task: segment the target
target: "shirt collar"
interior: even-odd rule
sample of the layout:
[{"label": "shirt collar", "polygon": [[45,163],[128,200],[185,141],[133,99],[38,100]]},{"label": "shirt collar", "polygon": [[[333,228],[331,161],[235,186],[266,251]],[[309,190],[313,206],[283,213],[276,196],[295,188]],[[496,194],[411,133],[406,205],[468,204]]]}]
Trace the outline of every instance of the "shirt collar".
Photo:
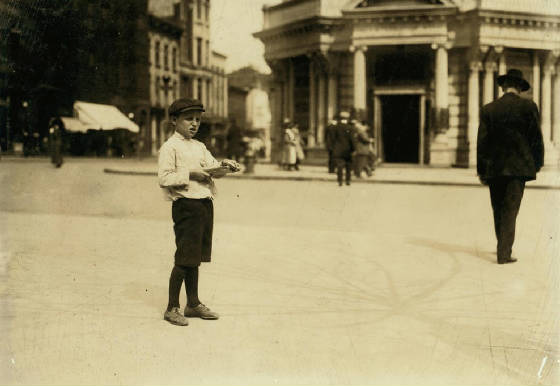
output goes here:
[{"label": "shirt collar", "polygon": [[175,131],[173,135],[175,138],[180,140],[189,141],[189,139],[185,138],[183,135],[176,131]]}]

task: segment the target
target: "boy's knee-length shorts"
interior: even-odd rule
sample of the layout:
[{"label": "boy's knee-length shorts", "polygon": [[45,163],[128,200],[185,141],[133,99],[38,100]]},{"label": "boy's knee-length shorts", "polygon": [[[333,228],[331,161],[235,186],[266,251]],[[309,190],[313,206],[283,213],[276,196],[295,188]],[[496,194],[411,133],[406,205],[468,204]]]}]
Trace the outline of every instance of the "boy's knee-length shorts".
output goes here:
[{"label": "boy's knee-length shorts", "polygon": [[181,198],[173,202],[172,207],[172,217],[174,224],[174,230],[177,249],[175,255],[175,264],[183,266],[199,266],[201,262],[211,262],[213,222],[213,203],[211,199],[197,199]]}]

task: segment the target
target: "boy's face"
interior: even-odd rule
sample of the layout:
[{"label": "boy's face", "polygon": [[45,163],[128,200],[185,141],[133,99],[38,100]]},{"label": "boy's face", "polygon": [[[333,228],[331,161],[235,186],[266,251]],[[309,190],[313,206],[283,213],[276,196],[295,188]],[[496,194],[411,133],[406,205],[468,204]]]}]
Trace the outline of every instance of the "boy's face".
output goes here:
[{"label": "boy's face", "polygon": [[201,120],[202,115],[201,111],[194,110],[181,113],[179,116],[173,117],[175,124],[175,130],[187,139],[191,139],[197,132],[199,128]]}]

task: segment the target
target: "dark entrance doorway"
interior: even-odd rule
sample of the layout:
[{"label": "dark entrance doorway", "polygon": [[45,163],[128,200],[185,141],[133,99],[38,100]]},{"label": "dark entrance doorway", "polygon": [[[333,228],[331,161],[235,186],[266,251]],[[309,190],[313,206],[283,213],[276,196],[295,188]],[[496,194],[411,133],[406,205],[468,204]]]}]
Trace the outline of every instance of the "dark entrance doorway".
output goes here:
[{"label": "dark entrance doorway", "polygon": [[419,130],[420,104],[419,95],[384,95],[380,96],[382,116],[381,118],[382,128],[382,140],[384,159],[385,162],[394,163],[419,163],[419,154],[420,134]]}]

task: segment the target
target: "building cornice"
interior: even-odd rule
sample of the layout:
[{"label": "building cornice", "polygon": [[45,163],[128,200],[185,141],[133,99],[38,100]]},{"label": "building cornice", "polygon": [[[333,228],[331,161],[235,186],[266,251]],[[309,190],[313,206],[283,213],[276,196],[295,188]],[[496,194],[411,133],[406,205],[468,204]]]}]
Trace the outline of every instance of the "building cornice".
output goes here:
[{"label": "building cornice", "polygon": [[515,25],[555,29],[560,28],[560,16],[555,16],[543,14],[530,14],[526,13],[502,11],[484,10],[478,10],[469,12],[477,15],[481,21],[488,24]]},{"label": "building cornice", "polygon": [[442,5],[438,6],[430,5],[415,5],[413,6],[381,6],[363,7],[351,9],[346,9],[342,11],[343,17],[350,17],[354,18],[367,17],[371,17],[372,15],[387,16],[407,15],[410,16],[414,13],[444,15],[455,14],[459,9],[455,6]]},{"label": "building cornice", "polygon": [[163,33],[176,38],[179,39],[184,31],[184,30],[177,22],[169,20],[164,19],[153,15],[149,15],[149,24],[150,30],[161,33]]},{"label": "building cornice", "polygon": [[327,17],[315,16],[304,20],[300,20],[280,26],[254,33],[253,36],[262,40],[267,41],[279,38],[312,32],[331,33],[334,28],[343,27],[344,24],[341,18]]},{"label": "building cornice", "polygon": [[270,6],[263,6],[263,10],[273,11],[275,10],[279,10],[284,8],[288,8],[301,3],[304,3],[311,0],[288,0],[278,4]]}]

